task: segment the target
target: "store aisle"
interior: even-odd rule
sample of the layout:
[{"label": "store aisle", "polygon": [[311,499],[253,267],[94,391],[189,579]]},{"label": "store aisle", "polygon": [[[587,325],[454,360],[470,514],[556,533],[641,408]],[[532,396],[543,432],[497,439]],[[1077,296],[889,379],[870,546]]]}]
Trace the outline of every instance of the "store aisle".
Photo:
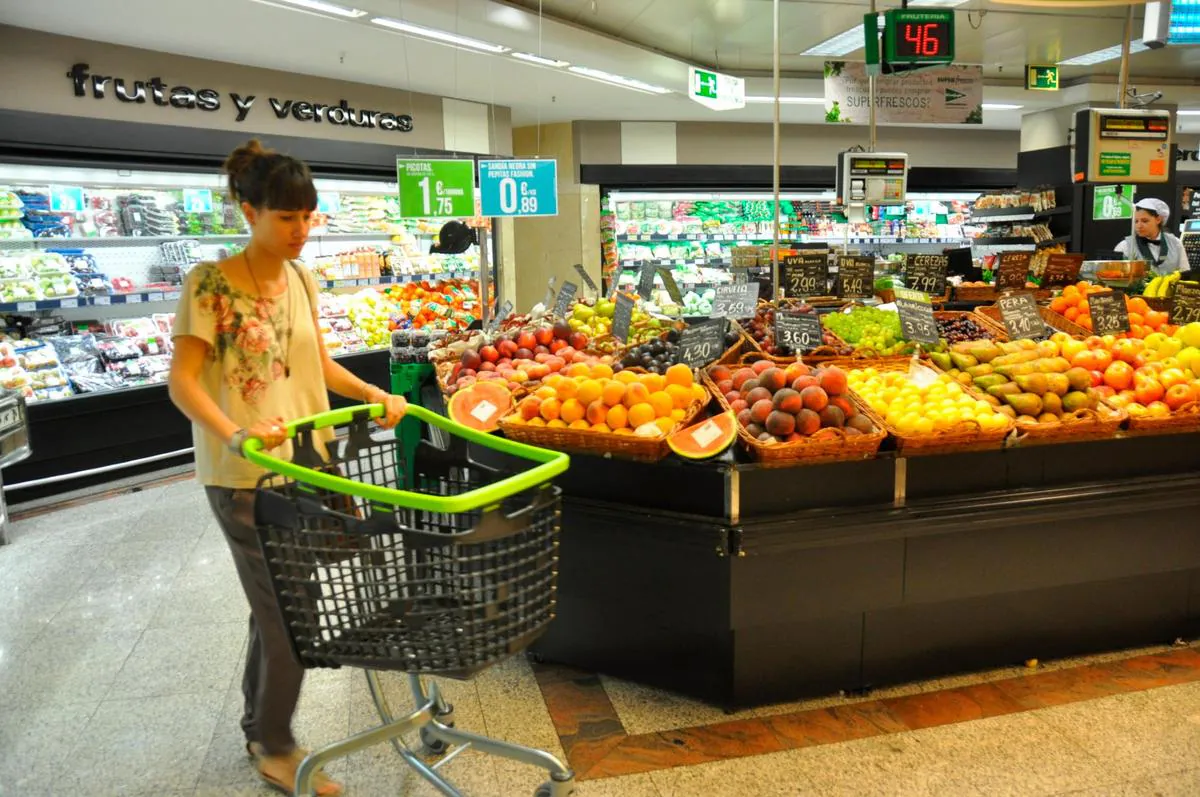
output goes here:
[{"label": "store aisle", "polygon": [[[1200,653],[1191,648],[1162,648],[1044,664],[1033,678],[1022,668],[909,685],[854,699],[835,697],[731,715],[684,698],[610,679],[511,660],[469,683],[443,682],[463,727],[566,754],[583,776],[577,793],[583,797],[674,797],[864,795],[1086,795],[1200,795]],[[247,797],[274,794],[259,784],[241,745],[239,675],[245,637],[245,607],[226,549],[198,488],[190,480],[174,482],[17,521],[0,559],[0,796]],[[358,670],[311,672],[296,721],[298,737],[316,746],[372,725],[372,705]],[[355,797],[433,794],[403,767],[390,749],[380,747],[333,766]],[[538,771],[468,752],[446,767],[451,779],[472,797],[521,797],[542,782]],[[395,705],[406,698],[401,679],[386,678]]]}]

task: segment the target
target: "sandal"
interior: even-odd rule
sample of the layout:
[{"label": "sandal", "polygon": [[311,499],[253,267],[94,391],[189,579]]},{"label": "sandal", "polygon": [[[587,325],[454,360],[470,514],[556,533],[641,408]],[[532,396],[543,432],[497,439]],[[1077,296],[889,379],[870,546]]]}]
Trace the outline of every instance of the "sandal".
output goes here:
[{"label": "sandal", "polygon": [[[255,760],[259,776],[270,787],[287,795],[294,795],[295,775],[297,768],[309,752],[298,747],[286,756],[268,756],[258,742],[247,742],[246,747],[247,754]],[[312,779],[312,784],[317,797],[342,797],[345,789],[341,784],[331,779],[322,771],[318,771]],[[290,777],[286,780],[264,770],[264,764],[270,759],[290,761],[291,765]]]}]

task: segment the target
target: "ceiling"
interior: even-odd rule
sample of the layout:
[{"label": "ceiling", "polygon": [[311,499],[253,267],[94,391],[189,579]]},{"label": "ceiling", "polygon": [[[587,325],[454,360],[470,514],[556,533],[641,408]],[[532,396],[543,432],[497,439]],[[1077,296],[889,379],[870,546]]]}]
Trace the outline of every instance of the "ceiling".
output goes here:
[{"label": "ceiling", "polygon": [[[506,55],[484,54],[383,30],[363,20],[348,21],[241,0],[40,0],[20,3],[0,0],[0,23],[148,49],[510,106],[515,125],[586,119],[767,122],[773,117],[771,105],[750,105],[739,111],[715,112],[686,99],[687,64],[710,65],[748,77],[747,94],[770,95],[771,0],[540,0],[545,16],[537,17],[538,0],[340,0],[343,5],[645,81],[674,90],[666,96],[646,94],[598,82],[562,70],[528,64]],[[1015,13],[1012,7],[972,0],[958,10],[958,61],[984,63],[988,77],[984,101],[1020,105],[1020,111],[985,111],[984,128],[1019,129],[1022,113],[1112,95],[1112,87],[1094,87],[1093,94],[1026,92],[1018,82],[1024,64],[1082,53],[1119,42],[1123,23],[1120,10],[1102,9],[1069,14]],[[798,52],[853,25],[869,7],[866,0],[782,0],[783,95],[822,97],[821,58],[798,56]],[[1134,83],[1141,91],[1184,82],[1198,87],[1170,86],[1167,99],[1200,108],[1200,48],[1171,48],[1133,56]],[[784,123],[821,123],[824,112],[820,105],[785,105],[780,112]],[[1118,61],[1071,73],[1112,75]]]}]

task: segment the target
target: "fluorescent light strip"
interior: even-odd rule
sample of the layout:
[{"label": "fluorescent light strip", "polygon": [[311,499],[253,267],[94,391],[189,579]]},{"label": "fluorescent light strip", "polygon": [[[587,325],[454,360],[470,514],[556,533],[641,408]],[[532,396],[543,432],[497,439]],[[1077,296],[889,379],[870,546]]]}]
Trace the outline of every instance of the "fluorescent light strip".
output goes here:
[{"label": "fluorescent light strip", "polygon": [[982,106],[983,110],[1000,111],[1008,111],[1021,109],[1024,106],[1016,104],[992,103],[983,103]]},{"label": "fluorescent light strip", "polygon": [[859,24],[853,28],[824,41],[802,52],[801,56],[844,56],[863,48],[865,44],[865,36],[863,24]]},{"label": "fluorescent light strip", "polygon": [[567,71],[598,81],[646,93],[659,94],[665,94],[672,93],[670,89],[598,70],[586,67],[576,66],[570,66]]},{"label": "fluorescent light strip", "polygon": [[[781,96],[779,100],[781,104],[825,105],[825,99],[822,97],[811,97]],[[745,102],[749,104],[755,103],[760,104],[773,104],[775,101],[774,97],[766,96],[745,96]]]},{"label": "fluorescent light strip", "polygon": [[[1120,58],[1122,54],[1122,45],[1118,44],[1113,46],[1078,56],[1065,60],[1059,61],[1059,65],[1074,66],[1087,66]],[[1140,40],[1135,40],[1130,43],[1130,54],[1143,52],[1151,49]]]},{"label": "fluorescent light strip", "polygon": [[1179,110],[1176,112],[1178,116],[1200,116],[1200,110],[1196,109],[1187,109],[1185,110]]},{"label": "fluorescent light strip", "polygon": [[496,54],[509,52],[511,48],[439,30],[416,25],[399,20],[383,17],[373,17],[370,22],[376,25],[403,33],[470,49]]},{"label": "fluorescent light strip", "polygon": [[531,63],[544,66],[556,68],[561,68],[569,66],[569,62],[539,56],[535,54],[522,52],[515,52],[511,54],[514,58]]},{"label": "fluorescent light strip", "polygon": [[296,7],[288,10],[298,10],[302,9],[354,19],[366,16],[368,12],[354,8],[350,8],[321,0],[274,0],[267,4],[282,8]]}]

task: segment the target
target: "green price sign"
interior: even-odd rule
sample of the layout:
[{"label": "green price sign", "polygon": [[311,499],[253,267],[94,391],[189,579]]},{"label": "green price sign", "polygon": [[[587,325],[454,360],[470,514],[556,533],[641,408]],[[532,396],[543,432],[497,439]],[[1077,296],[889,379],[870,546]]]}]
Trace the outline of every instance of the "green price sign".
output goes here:
[{"label": "green price sign", "polygon": [[1134,208],[1135,185],[1112,185],[1094,187],[1093,210],[1093,221],[1126,220],[1133,218]]},{"label": "green price sign", "polygon": [[473,217],[475,213],[475,176],[474,161],[466,159],[444,160],[421,160],[397,159],[397,170],[401,216],[405,218],[456,218]]}]

